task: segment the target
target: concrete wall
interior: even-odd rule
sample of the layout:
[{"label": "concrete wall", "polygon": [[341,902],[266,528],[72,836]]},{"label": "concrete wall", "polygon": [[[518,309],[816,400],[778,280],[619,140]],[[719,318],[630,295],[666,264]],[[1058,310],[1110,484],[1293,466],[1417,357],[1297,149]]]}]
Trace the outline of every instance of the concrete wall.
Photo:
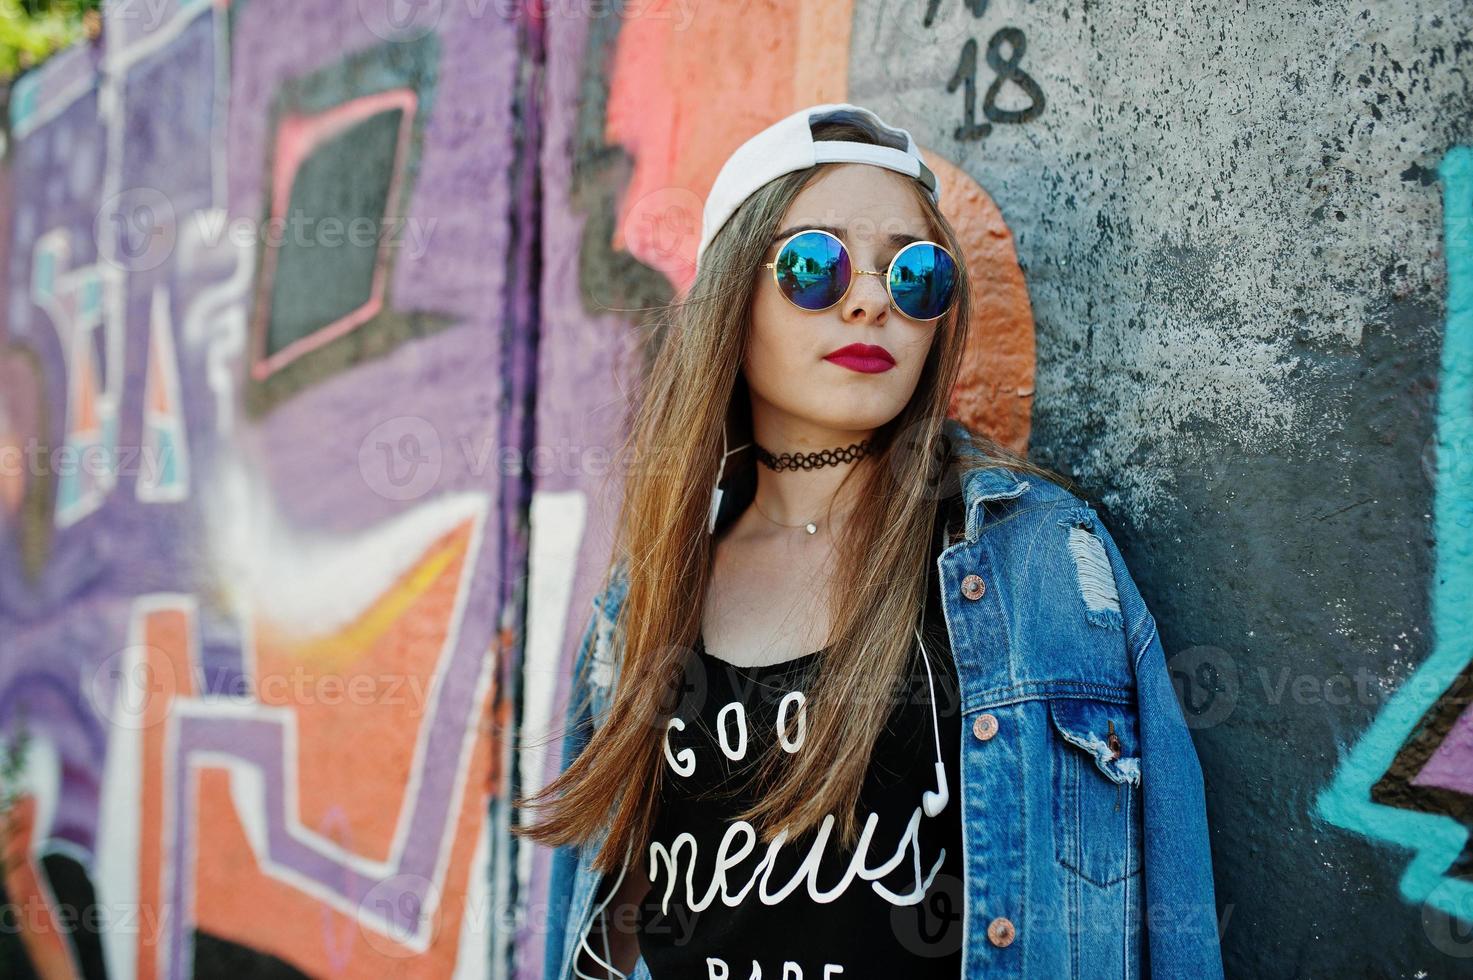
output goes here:
[{"label": "concrete wall", "polygon": [[[1158,619],[1206,773],[1226,961],[1232,976],[1461,975],[1473,967],[1473,716],[1464,718],[1473,639],[1473,12],[1457,2],[1345,5],[771,2],[350,4],[240,0],[109,7],[102,41],[67,51],[14,87],[0,197],[0,723],[10,747],[0,780],[14,804],[3,890],[21,918],[0,936],[5,965],[92,975],[540,975],[547,852],[515,845],[506,832],[508,794],[541,785],[620,481],[609,453],[654,343],[628,308],[664,301],[690,283],[702,197],[726,153],[767,122],[813,101],[859,101],[912,129],[939,174],[980,301],[955,413],[1074,476],[1103,509]],[[65,927],[89,908],[106,929]],[[366,216],[366,226],[304,220]]]}]

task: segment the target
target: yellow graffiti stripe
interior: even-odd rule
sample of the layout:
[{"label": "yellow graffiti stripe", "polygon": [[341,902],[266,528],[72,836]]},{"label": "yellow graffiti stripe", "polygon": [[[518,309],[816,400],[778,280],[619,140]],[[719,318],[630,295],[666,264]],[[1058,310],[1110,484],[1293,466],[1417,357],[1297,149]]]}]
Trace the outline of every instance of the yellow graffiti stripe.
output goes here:
[{"label": "yellow graffiti stripe", "polygon": [[400,584],[374,603],[358,620],[336,633],[313,639],[282,643],[283,649],[296,659],[328,672],[342,673],[374,646],[403,619],[410,607],[432,590],[454,562],[460,560],[465,550],[463,538],[457,538],[456,542],[435,549],[416,565]]}]

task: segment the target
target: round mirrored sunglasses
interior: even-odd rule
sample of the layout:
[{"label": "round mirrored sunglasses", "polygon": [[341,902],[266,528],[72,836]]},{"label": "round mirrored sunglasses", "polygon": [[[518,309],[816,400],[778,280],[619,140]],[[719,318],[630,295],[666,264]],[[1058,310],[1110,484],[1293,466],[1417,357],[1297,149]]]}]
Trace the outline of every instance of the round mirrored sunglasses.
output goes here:
[{"label": "round mirrored sunglasses", "polygon": [[814,313],[834,307],[848,294],[856,275],[883,275],[892,306],[905,317],[922,322],[938,319],[948,311],[954,298],[959,270],[953,255],[944,246],[932,241],[915,241],[904,246],[892,257],[887,270],[855,270],[844,241],[826,230],[810,229],[792,234],[780,245],[775,261],[763,264],[773,272],[774,281],[782,295],[800,309]]}]

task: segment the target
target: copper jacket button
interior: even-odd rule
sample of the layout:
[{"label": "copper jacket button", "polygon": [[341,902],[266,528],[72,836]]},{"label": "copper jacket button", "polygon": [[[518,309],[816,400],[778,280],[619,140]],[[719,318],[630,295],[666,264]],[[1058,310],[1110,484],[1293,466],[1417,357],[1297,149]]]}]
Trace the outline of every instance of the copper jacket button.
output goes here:
[{"label": "copper jacket button", "polygon": [[1002,947],[1010,945],[1015,936],[1015,929],[1013,924],[1007,917],[999,917],[992,920],[987,929],[988,938],[995,946]]},{"label": "copper jacket button", "polygon": [[982,713],[975,719],[972,727],[975,737],[979,740],[986,741],[993,737],[998,731],[998,722],[996,716],[990,713]]},{"label": "copper jacket button", "polygon": [[976,574],[970,574],[961,579],[961,592],[968,600],[975,600],[981,598],[985,592],[985,585],[981,577]]}]

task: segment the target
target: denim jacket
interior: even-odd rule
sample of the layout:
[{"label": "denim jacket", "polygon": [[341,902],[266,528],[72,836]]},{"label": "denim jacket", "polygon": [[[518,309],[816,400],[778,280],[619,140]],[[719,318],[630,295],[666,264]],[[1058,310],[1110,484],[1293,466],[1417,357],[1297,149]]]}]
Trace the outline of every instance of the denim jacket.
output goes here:
[{"label": "denim jacket", "polygon": [[[1111,537],[1088,504],[1049,481],[994,466],[965,473],[962,484],[966,534],[938,555],[942,602],[962,692],[961,795],[965,876],[963,974],[967,977],[1161,977],[1209,980],[1223,977],[1201,768],[1168,673],[1157,629]],[[553,852],[544,977],[566,980],[608,882],[589,866],[604,837]],[[598,597],[578,650],[573,703],[587,708],[569,721],[563,744],[563,767],[580,752],[611,702],[619,672],[613,629],[626,588],[619,567]],[[968,429],[947,419],[946,434],[958,452],[975,452]],[[630,980],[650,976],[641,957]]]}]

